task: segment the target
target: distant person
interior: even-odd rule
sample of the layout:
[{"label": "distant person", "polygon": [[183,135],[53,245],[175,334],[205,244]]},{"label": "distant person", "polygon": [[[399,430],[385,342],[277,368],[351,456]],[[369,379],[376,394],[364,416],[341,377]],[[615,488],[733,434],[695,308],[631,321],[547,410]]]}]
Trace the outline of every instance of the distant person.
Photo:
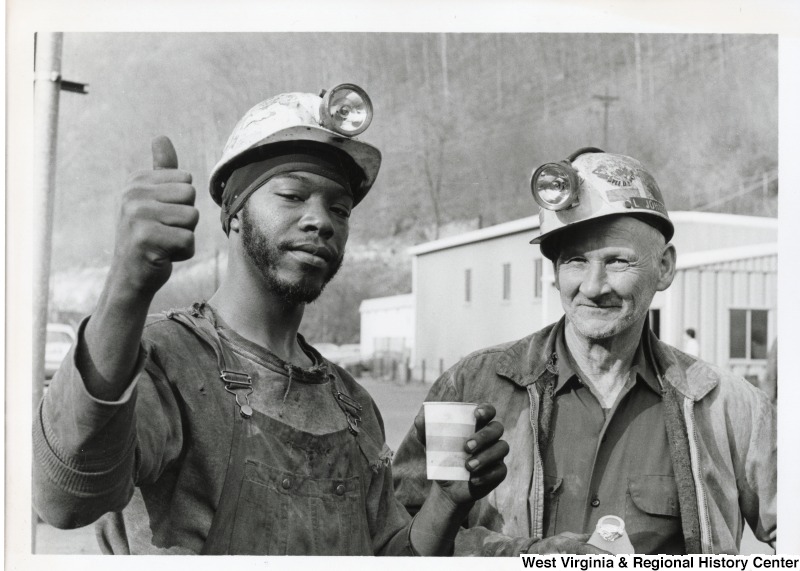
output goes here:
[{"label": "distant person", "polygon": [[[506,460],[509,476],[494,492],[476,504],[456,541],[456,555],[517,555],[521,553],[598,553],[587,541],[602,516],[621,516],[635,552],[645,554],[738,553],[745,521],[760,540],[774,545],[776,537],[776,449],[775,410],[765,394],[736,375],[690,356],[658,340],[647,325],[648,310],[655,293],[669,289],[676,271],[676,248],[670,243],[674,230],[655,180],[638,160],[589,148],[576,152],[563,162],[545,164],[534,172],[531,185],[540,209],[540,232],[534,241],[552,264],[565,317],[523,339],[478,351],[460,361],[435,382],[426,400],[477,402],[492,398],[512,449]],[[425,454],[412,429],[398,450],[393,468],[398,496],[412,514],[420,509],[430,485],[425,478]]]},{"label": "distant person", "polygon": [[688,354],[696,357],[699,356],[699,343],[696,338],[696,334],[695,329],[689,328],[685,330],[683,347],[683,351]]},{"label": "distant person", "polygon": [[210,179],[211,196],[221,207],[222,226],[228,238],[229,264],[220,288],[209,301],[145,320],[152,298],[170,277],[173,263],[192,257],[198,213],[190,174],[179,169],[175,149],[166,137],[153,140],[153,170],[135,173],[124,194],[112,266],[96,310],[79,328],[78,340],[52,382],[34,422],[34,506],[45,521],[63,529],[96,522],[102,551],[120,554],[444,555],[452,552],[455,533],[473,503],[491,491],[505,476],[504,456],[508,449],[491,405],[481,405],[476,412],[478,431],[468,440],[470,481],[435,483],[414,523],[392,491],[391,454],[384,441],[383,422],[372,398],[345,371],[326,360],[298,334],[305,306],[319,296],[342,262],[351,212],[371,188],[382,160],[378,149],[351,137],[367,127],[371,106],[361,89],[347,84],[333,89],[325,99],[306,93],[284,93],[252,107],[236,126]]}]

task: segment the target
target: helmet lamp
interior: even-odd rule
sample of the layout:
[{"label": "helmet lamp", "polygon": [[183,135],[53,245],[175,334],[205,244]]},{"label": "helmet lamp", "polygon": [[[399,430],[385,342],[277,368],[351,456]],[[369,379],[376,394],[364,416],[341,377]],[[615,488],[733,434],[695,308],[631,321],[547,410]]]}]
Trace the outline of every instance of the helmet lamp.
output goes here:
[{"label": "helmet lamp", "polygon": [[372,120],[373,110],[371,100],[364,90],[353,84],[341,84],[322,94],[320,106],[320,117],[322,126],[342,135],[350,137],[357,135],[366,130]]},{"label": "helmet lamp", "polygon": [[544,209],[556,211],[563,210],[574,206],[577,200],[578,194],[579,181],[577,173],[567,161],[558,163],[546,163],[535,170],[531,178],[531,191],[536,202]]}]

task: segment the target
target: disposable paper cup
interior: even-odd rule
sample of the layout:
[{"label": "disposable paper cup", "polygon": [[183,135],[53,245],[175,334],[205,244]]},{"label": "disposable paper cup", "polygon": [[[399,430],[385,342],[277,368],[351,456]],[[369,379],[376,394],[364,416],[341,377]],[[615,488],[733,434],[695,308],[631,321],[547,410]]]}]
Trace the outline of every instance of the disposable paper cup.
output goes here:
[{"label": "disposable paper cup", "polygon": [[470,475],[465,466],[468,454],[464,449],[465,442],[476,430],[476,419],[474,415],[477,404],[471,403],[449,402],[424,402],[426,440],[427,476],[428,480],[456,480],[469,481]]}]

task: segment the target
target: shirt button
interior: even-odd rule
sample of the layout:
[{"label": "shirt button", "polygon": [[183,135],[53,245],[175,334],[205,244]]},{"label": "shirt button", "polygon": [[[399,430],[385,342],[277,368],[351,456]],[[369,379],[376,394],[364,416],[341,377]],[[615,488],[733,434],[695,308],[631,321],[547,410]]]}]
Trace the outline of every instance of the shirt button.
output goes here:
[{"label": "shirt button", "polygon": [[594,508],[596,508],[600,506],[600,501],[596,496],[592,498],[591,502],[591,506]]},{"label": "shirt button", "polygon": [[291,481],[289,478],[285,478],[281,483],[282,487],[285,489],[289,489],[291,486]]},{"label": "shirt button", "polygon": [[336,488],[335,490],[336,494],[340,496],[344,495],[345,491],[345,487],[343,484],[339,484]]}]

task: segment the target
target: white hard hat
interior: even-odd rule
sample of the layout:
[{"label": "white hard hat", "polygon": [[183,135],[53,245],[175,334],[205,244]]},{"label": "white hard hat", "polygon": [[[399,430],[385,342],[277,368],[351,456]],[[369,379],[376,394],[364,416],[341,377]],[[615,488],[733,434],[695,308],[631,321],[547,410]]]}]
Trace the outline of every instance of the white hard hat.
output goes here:
[{"label": "white hard hat", "polygon": [[586,221],[612,215],[629,215],[638,217],[660,230],[668,242],[674,233],[674,227],[670,220],[659,188],[655,180],[639,161],[628,156],[606,153],[596,148],[587,148],[577,151],[564,161],[542,165],[533,172],[531,179],[531,188],[534,198],[539,205],[540,233],[531,243],[540,244],[543,254],[551,259],[557,254],[545,245],[548,239],[563,232],[567,228]]},{"label": "white hard hat", "polygon": [[344,152],[349,156],[363,175],[358,184],[352,188],[354,205],[361,201],[374,183],[381,165],[381,152],[375,147],[353,137],[368,127],[372,114],[372,105],[366,93],[360,88],[351,84],[341,84],[319,96],[309,93],[284,93],[263,101],[252,108],[242,117],[234,128],[223,150],[222,157],[212,171],[209,184],[210,193],[216,203],[220,204],[225,185],[232,172],[252,160],[264,147],[282,143],[303,141],[328,145]]}]

